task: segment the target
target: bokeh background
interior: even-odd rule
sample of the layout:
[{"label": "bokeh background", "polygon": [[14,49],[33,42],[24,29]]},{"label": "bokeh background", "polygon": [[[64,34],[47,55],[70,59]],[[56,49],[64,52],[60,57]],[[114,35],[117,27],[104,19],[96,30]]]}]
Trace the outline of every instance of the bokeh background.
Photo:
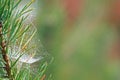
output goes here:
[{"label": "bokeh background", "polygon": [[[120,39],[119,35],[120,25],[120,0],[37,0],[34,4],[35,9],[32,16],[30,20],[33,20],[36,27],[37,27],[38,31],[38,36],[41,41],[42,44],[49,54],[53,56],[54,60],[53,60],[52,64],[50,64],[47,71],[46,72],[46,76],[45,80],[48,80],[47,77],[50,74],[52,74],[52,80],[120,80],[120,49]],[[35,16],[35,21],[34,19]]]}]

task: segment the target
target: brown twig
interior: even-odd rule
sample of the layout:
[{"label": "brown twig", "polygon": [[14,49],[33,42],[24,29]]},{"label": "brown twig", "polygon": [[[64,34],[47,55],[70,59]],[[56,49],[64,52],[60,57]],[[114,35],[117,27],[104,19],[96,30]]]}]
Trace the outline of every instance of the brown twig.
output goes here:
[{"label": "brown twig", "polygon": [[4,37],[2,33],[3,33],[2,30],[3,26],[1,21],[0,24],[0,45],[2,49],[1,49],[3,60],[5,61],[4,66],[5,64],[5,69],[7,73],[7,78],[8,76],[9,80],[13,80],[12,76],[11,71],[9,60],[9,58],[7,54],[6,47],[7,49],[6,40],[5,42]]},{"label": "brown twig", "polygon": [[44,74],[41,79],[41,80],[45,80],[46,76],[45,74]]}]

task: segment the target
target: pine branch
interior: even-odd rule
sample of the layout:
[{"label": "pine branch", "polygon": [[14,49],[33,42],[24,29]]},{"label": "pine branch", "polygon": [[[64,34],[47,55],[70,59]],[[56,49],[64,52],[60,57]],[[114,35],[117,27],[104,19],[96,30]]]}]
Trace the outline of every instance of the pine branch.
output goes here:
[{"label": "pine branch", "polygon": [[[3,72],[5,71],[5,73],[4,73],[0,72],[2,75],[7,74],[3,77],[5,78],[1,77],[0,78],[2,80],[6,78],[8,79],[6,80],[36,80],[45,79],[44,73],[47,68],[47,64],[43,64],[38,70],[38,74],[36,76],[32,77],[34,75],[31,75],[30,68],[26,70],[27,69],[20,69],[20,72],[19,69],[17,67],[17,62],[19,62],[23,55],[23,53],[27,53],[27,51],[29,48],[34,51],[35,51],[32,47],[34,44],[31,43],[32,38],[33,38],[36,33],[36,29],[33,28],[31,24],[25,24],[24,22],[27,18],[29,16],[27,16],[32,9],[29,8],[30,6],[34,1],[35,0],[32,0],[25,5],[24,5],[22,9],[19,9],[19,5],[23,0],[0,0],[0,41],[1,55],[2,55],[1,59],[2,61],[0,62],[4,64],[2,68],[0,65],[0,69],[4,70]],[[17,55],[18,56],[17,59],[13,60],[13,55]],[[30,58],[32,58],[31,56]],[[25,62],[24,60],[23,62]]]},{"label": "pine branch", "polygon": [[2,50],[1,49],[2,54],[1,54],[5,63],[4,62],[5,68],[6,73],[7,71],[7,76],[5,77],[7,77],[11,80],[13,80],[12,76],[11,71],[9,60],[9,58],[7,54],[6,47],[7,49],[6,40],[5,42],[2,30],[3,26],[1,21],[0,24],[0,43]]}]

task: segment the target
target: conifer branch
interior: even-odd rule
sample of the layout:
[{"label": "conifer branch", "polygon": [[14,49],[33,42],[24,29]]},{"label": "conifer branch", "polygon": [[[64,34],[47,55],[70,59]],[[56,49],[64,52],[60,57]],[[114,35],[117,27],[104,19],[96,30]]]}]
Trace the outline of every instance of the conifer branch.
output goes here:
[{"label": "conifer branch", "polygon": [[6,49],[7,51],[6,47],[7,49],[6,40],[5,42],[2,30],[3,26],[1,21],[0,23],[0,45],[2,49],[1,50],[2,53],[1,54],[5,63],[4,62],[5,68],[6,73],[7,71],[7,76],[5,77],[7,77],[11,80],[13,80],[12,76],[11,71],[9,60],[9,58],[7,54],[7,53]]}]

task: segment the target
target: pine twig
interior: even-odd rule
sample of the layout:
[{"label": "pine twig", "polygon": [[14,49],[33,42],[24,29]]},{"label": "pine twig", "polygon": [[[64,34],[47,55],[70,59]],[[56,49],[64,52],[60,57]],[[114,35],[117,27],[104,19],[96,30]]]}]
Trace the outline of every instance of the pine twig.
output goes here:
[{"label": "pine twig", "polygon": [[2,49],[1,49],[3,60],[5,61],[4,66],[5,64],[5,69],[7,73],[7,78],[8,76],[9,80],[13,80],[12,76],[11,71],[9,60],[9,58],[7,54],[6,47],[7,49],[6,40],[5,42],[4,37],[2,33],[3,33],[2,30],[3,26],[1,21],[0,24],[0,45]]}]

